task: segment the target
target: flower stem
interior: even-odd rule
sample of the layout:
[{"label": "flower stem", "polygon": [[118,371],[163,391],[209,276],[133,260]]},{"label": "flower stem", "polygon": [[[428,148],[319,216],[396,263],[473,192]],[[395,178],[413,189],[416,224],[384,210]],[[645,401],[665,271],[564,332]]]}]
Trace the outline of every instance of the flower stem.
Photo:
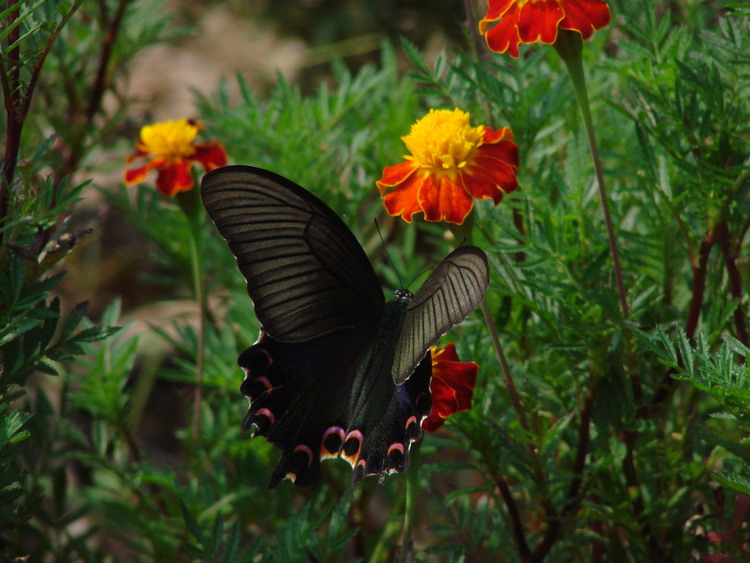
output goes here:
[{"label": "flower stem", "polygon": [[603,176],[601,163],[598,152],[582,62],[582,39],[579,33],[572,31],[560,30],[554,46],[558,53],[564,61],[573,84],[577,100],[582,116],[596,175],[601,204],[605,220],[610,250],[612,256],[614,273],[623,317],[625,320],[630,314],[626,289],[624,284],[620,257]]},{"label": "flower stem", "polygon": [[506,357],[490,312],[488,307],[486,301],[482,301],[481,308],[484,320],[488,330],[500,364],[503,375],[513,406],[522,428],[527,432],[531,430],[522,407],[520,396],[514,383],[512,375]]},{"label": "flower stem", "polygon": [[483,50],[483,42],[482,38],[479,34],[476,19],[475,2],[472,0],[464,0],[464,9],[466,16],[466,23],[474,52],[477,56],[481,56],[482,54],[486,54],[486,50]]},{"label": "flower stem", "polygon": [[196,362],[196,387],[193,406],[193,435],[197,441],[200,434],[200,417],[202,398],[202,391],[205,339],[205,320],[206,316],[205,312],[206,306],[205,286],[203,278],[203,265],[200,246],[199,234],[194,232],[191,238],[191,258],[193,269],[194,289],[198,304],[199,317],[198,338],[198,344]]},{"label": "flower stem", "polygon": [[194,292],[198,307],[199,324],[198,329],[198,339],[196,355],[196,385],[193,404],[192,431],[194,439],[198,440],[200,433],[200,417],[202,398],[202,391],[205,339],[206,295],[203,271],[201,227],[201,213],[200,193],[197,187],[186,192],[177,193],[177,200],[188,221],[190,234],[189,239]]},{"label": "flower stem", "polygon": [[726,222],[722,222],[722,226],[719,232],[719,244],[727,272],[727,278],[731,296],[736,304],[734,315],[736,334],[737,339],[746,346],[750,345],[750,341],[746,324],[746,317],[742,306],[743,296],[743,285],[741,273],[736,263],[740,247],[731,243],[728,227]]},{"label": "flower stem", "polygon": [[420,453],[422,441],[418,440],[410,449],[410,461],[406,476],[405,506],[404,513],[404,520],[402,534],[401,548],[398,559],[399,563],[404,563],[412,558],[409,557],[411,542],[411,536],[413,525],[415,510],[415,504],[418,487],[417,479],[420,462]]}]

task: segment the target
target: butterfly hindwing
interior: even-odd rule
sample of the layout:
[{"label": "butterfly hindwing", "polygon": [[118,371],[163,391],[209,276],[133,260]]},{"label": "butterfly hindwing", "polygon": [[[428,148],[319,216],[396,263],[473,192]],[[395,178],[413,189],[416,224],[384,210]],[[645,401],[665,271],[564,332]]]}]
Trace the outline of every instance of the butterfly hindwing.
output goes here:
[{"label": "butterfly hindwing", "polygon": [[255,435],[261,435],[283,451],[272,475],[269,487],[273,488],[285,477],[291,477],[297,486],[309,485],[317,476],[321,459],[341,457],[353,466],[355,484],[366,475],[399,472],[407,468],[409,444],[421,436],[421,423],[429,414],[431,406],[429,387],[431,375],[431,363],[429,356],[404,385],[395,386],[388,373],[369,374],[369,399],[361,413],[351,413],[350,397],[357,379],[355,373],[359,360],[365,355],[374,337],[372,333],[345,329],[302,343],[282,343],[262,334],[259,342],[240,355],[239,363],[248,374],[240,389],[250,399],[251,405],[243,423],[243,430],[255,429]]},{"label": "butterfly hindwing", "polygon": [[265,330],[277,340],[291,342],[305,341],[340,328],[377,323],[382,312],[384,297],[376,276],[362,248],[343,221],[320,200],[293,182],[266,170],[245,166],[229,166],[209,172],[202,181],[201,193],[206,210],[221,234],[227,241],[248,284],[248,292],[253,301],[258,318]]},{"label": "butterfly hindwing", "polygon": [[398,384],[406,380],[428,351],[447,330],[464,320],[481,302],[489,285],[489,272],[486,254],[480,249],[473,246],[465,246],[457,249],[447,256],[428,278],[415,295],[407,310],[401,337],[397,343],[392,372],[393,379]]},{"label": "butterfly hindwing", "polygon": [[454,252],[441,263],[409,303],[410,292],[402,291],[387,305],[373,269],[359,243],[340,218],[320,200],[296,184],[269,171],[245,166],[229,166],[205,174],[200,191],[207,211],[236,258],[263,330],[257,342],[240,355],[238,362],[247,374],[240,390],[251,402],[242,427],[264,437],[282,450],[269,486],[273,487],[288,476],[298,485],[308,485],[315,479],[322,459],[342,457],[354,467],[354,483],[366,475],[405,471],[411,442],[421,437],[421,424],[431,410],[430,384],[432,367],[429,349],[445,331],[465,318],[480,303],[488,284],[487,260],[481,249],[466,246]]}]

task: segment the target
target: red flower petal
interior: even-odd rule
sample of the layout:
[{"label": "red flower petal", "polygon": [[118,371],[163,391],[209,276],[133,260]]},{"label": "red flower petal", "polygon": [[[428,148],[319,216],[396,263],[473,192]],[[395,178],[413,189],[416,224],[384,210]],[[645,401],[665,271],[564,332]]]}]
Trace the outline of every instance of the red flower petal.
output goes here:
[{"label": "red flower petal", "polygon": [[471,177],[471,181],[465,183],[467,192],[473,197],[477,199],[483,199],[491,197],[496,205],[502,200],[504,194],[513,192],[517,190],[518,186],[514,168],[503,162],[493,161],[488,161],[485,165],[481,159],[477,159],[479,165],[475,174]]},{"label": "red flower petal", "polygon": [[517,146],[512,142],[505,141],[495,145],[485,145],[481,147],[472,165],[470,174],[464,175],[464,187],[471,197],[478,199],[492,198],[496,205],[501,201],[504,193],[511,193],[518,188],[517,176],[518,162]]},{"label": "red flower petal", "polygon": [[559,4],[557,0],[546,0],[540,1],[527,2],[521,10],[520,16],[518,19],[518,34],[522,43],[531,43],[539,41],[546,44],[550,44],[554,43],[557,37],[558,23],[563,20],[565,13]]},{"label": "red flower petal", "polygon": [[423,183],[419,191],[418,200],[420,206],[424,212],[424,218],[428,221],[443,221],[458,224],[462,223],[473,207],[473,201],[462,185],[453,182],[445,175],[436,182],[432,179]]},{"label": "red flower petal", "polygon": [[484,33],[487,25],[489,23],[499,20],[505,13],[517,0],[488,0],[488,10],[486,16],[480,22],[480,33]]},{"label": "red flower petal", "polygon": [[124,180],[127,185],[132,185],[143,182],[152,168],[151,160],[142,166],[134,169],[126,169],[124,173]]},{"label": "red flower petal", "polygon": [[[419,204],[418,198],[422,185],[427,182],[431,182],[430,176],[422,176],[414,174],[390,192],[383,196],[384,205],[390,216],[401,216],[406,222],[412,223],[413,215],[423,210]],[[385,190],[379,185],[381,193]]]},{"label": "red flower petal", "polygon": [[385,167],[381,179],[376,182],[376,184],[382,196],[384,195],[388,187],[394,187],[406,181],[408,177],[418,169],[418,165],[411,161],[410,159],[399,164]]},{"label": "red flower petal", "polygon": [[499,53],[505,53],[506,51],[514,58],[518,58],[520,54],[518,47],[520,40],[518,32],[518,20],[520,13],[517,4],[513,4],[498,22],[495,26],[485,32],[485,38],[489,48],[493,51]]},{"label": "red flower petal", "polygon": [[160,170],[157,179],[156,185],[158,190],[165,196],[170,197],[181,191],[188,191],[193,188],[194,183],[190,168],[190,162],[182,159],[170,163]]},{"label": "red flower petal", "polygon": [[518,168],[518,149],[516,144],[512,141],[508,140],[493,144],[486,144],[481,146],[477,154],[477,157],[484,158],[492,158],[507,163],[515,168]]},{"label": "red flower petal", "polygon": [[432,410],[429,417],[423,422],[422,427],[427,431],[434,431],[443,424],[445,418],[457,412],[470,409],[473,390],[475,386],[478,369],[478,365],[474,362],[460,362],[455,349],[455,345],[451,343],[442,350],[433,351],[433,373],[430,387],[433,399]]},{"label": "red flower petal", "polygon": [[467,175],[462,178],[463,182],[463,187],[469,196],[477,200],[488,199],[492,199],[496,205],[502,201],[504,192],[498,184],[492,173],[487,171],[478,171],[477,174],[470,176]]},{"label": "red flower petal", "polygon": [[201,144],[195,145],[195,152],[192,158],[203,166],[206,172],[226,165],[228,161],[227,153],[221,143],[217,142],[210,142]]},{"label": "red flower petal", "polygon": [[141,149],[138,143],[136,143],[136,151],[127,156],[126,157],[126,163],[128,164],[137,159],[140,158],[149,156],[149,153]]},{"label": "red flower petal", "polygon": [[562,29],[579,31],[584,39],[589,39],[595,30],[601,29],[609,24],[611,17],[609,7],[606,3],[601,0],[565,0],[564,5],[565,17],[559,25]]},{"label": "red flower petal", "polygon": [[146,162],[143,166],[132,170],[125,170],[125,181],[127,185],[131,185],[143,182],[150,171],[155,169],[160,170],[166,166],[167,164],[166,160],[162,157],[154,157]]},{"label": "red flower petal", "polygon": [[[602,0],[534,0],[522,2],[518,0],[489,0],[487,15],[480,21],[479,28],[491,50],[500,53],[508,52],[513,57],[519,57],[518,44],[539,42],[552,45],[557,39],[558,29],[574,30],[580,32],[584,40],[590,38],[594,30],[604,28],[610,21],[610,13],[608,5]],[[495,23],[494,27],[488,30],[489,24]]]},{"label": "red flower petal", "polygon": [[497,143],[501,141],[513,141],[513,135],[512,130],[508,127],[504,127],[498,130],[494,130],[490,128],[485,126],[485,131],[482,139],[484,143],[489,144],[493,144]]}]

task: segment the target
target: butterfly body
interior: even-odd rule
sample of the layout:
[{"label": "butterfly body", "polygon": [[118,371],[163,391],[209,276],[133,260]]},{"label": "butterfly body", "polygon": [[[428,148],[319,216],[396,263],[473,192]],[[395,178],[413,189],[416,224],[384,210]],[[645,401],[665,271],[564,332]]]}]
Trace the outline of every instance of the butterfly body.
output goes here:
[{"label": "butterfly body", "polygon": [[442,333],[465,318],[479,304],[489,283],[486,256],[476,247],[462,247],[445,258],[416,294],[400,289],[387,304],[373,269],[358,242],[337,215],[313,195],[285,178],[265,170],[243,166],[229,166],[205,175],[201,192],[206,209],[233,252],[246,281],[262,330],[257,342],[240,355],[238,362],[247,375],[240,389],[251,403],[242,425],[280,448],[282,453],[270,481],[271,488],[288,476],[298,485],[309,485],[317,476],[321,459],[341,457],[353,466],[355,483],[366,475],[400,472],[407,468],[410,443],[421,436],[421,422],[430,414],[431,347]]}]

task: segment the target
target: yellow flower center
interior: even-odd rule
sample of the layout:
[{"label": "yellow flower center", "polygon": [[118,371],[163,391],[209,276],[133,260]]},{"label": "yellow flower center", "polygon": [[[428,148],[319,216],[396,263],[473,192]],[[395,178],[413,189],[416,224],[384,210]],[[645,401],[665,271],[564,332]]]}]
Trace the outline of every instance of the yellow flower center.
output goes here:
[{"label": "yellow flower center", "polygon": [[200,127],[195,121],[183,119],[172,121],[167,121],[143,126],[140,133],[140,142],[138,148],[155,156],[175,160],[192,156],[195,151],[193,144]]},{"label": "yellow flower center", "polygon": [[469,114],[458,109],[450,110],[433,110],[424,117],[412,125],[409,135],[401,137],[412,155],[403,157],[417,163],[424,172],[439,175],[444,174],[455,175],[472,164],[472,158],[477,148],[483,144],[484,126],[471,127]]}]

